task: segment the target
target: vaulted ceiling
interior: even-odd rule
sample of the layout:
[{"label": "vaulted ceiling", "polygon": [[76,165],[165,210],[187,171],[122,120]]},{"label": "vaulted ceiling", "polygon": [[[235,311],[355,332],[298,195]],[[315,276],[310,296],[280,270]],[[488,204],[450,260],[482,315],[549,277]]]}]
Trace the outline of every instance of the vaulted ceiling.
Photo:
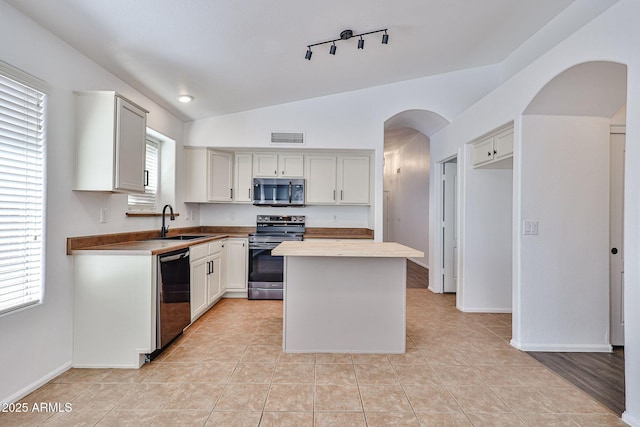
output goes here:
[{"label": "vaulted ceiling", "polygon": [[[596,8],[594,0],[462,0],[327,0],[320,2],[305,0],[108,0],[5,0],[78,50],[182,119],[189,120],[241,111],[469,68],[499,63],[558,15],[565,15],[578,3]],[[388,27],[389,45],[382,45],[379,34],[365,36],[364,50],[357,49],[358,38],[337,41],[337,54],[329,55],[329,45],[316,46],[311,60],[305,60],[307,45],[338,38],[341,30],[350,29],[355,33],[362,33]],[[594,16],[583,13],[576,18],[564,25],[580,26]],[[196,98],[189,104],[179,104],[175,98],[182,93],[188,93]]]}]

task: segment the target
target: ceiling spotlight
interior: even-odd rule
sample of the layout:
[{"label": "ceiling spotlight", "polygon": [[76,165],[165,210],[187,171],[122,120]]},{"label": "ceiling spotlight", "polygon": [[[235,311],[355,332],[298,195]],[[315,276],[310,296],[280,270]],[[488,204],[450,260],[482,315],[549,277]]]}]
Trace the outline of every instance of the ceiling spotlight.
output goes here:
[{"label": "ceiling spotlight", "polygon": [[386,30],[385,29],[385,34],[383,34],[382,39],[382,44],[388,44],[389,37]]},{"label": "ceiling spotlight", "polygon": [[376,33],[384,32],[382,39],[382,44],[388,44],[389,37],[387,33],[388,29],[384,28],[379,30],[371,31],[355,35],[353,31],[348,29],[341,32],[339,38],[316,43],[308,45],[307,48],[308,48],[305,55],[305,59],[310,60],[312,55],[311,47],[331,43],[329,51],[330,55],[335,55],[337,50],[336,42],[343,40],[348,40],[353,37],[359,37],[357,48],[360,49],[364,49],[364,40],[363,36]]},{"label": "ceiling spotlight", "polygon": [[184,94],[186,95],[179,95],[177,98],[178,101],[182,103],[188,103],[192,101],[194,99],[193,96]]}]

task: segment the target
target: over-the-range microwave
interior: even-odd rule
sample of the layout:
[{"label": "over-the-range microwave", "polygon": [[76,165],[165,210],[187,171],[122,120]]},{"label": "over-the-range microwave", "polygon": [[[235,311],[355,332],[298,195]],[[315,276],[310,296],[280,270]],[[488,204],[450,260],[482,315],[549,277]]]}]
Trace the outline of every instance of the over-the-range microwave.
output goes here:
[{"label": "over-the-range microwave", "polygon": [[272,178],[254,178],[253,183],[253,204],[261,206],[304,206],[305,202],[305,183],[304,179]]}]

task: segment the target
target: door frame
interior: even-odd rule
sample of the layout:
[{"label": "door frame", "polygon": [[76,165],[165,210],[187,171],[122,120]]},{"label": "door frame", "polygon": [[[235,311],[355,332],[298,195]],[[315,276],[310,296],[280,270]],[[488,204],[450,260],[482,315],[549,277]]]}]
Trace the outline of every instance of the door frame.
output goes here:
[{"label": "door frame", "polygon": [[430,216],[432,220],[432,230],[436,230],[432,239],[433,244],[431,252],[438,255],[430,262],[432,269],[430,270],[429,289],[435,293],[444,293],[443,273],[444,275],[443,260],[442,213],[444,208],[443,203],[443,188],[442,183],[444,171],[444,164],[450,162],[455,159],[457,164],[456,197],[456,218],[455,218],[457,233],[457,248],[456,252],[458,261],[456,270],[457,280],[457,292],[458,294],[462,285],[461,266],[461,249],[462,231],[461,227],[462,207],[462,196],[461,198],[463,167],[460,151],[435,163],[437,176],[437,180],[432,180],[436,185],[432,185],[431,188],[435,188],[434,194],[435,198],[433,205],[435,209],[430,211]]}]

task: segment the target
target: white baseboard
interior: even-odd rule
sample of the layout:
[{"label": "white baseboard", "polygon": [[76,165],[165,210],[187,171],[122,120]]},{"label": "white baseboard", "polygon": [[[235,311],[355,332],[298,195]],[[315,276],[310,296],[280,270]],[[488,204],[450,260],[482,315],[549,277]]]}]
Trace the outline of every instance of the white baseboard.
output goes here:
[{"label": "white baseboard", "polygon": [[610,353],[613,349],[611,345],[607,344],[531,344],[521,343],[512,339],[510,343],[516,348],[523,351],[540,352],[597,352]]},{"label": "white baseboard", "polygon": [[248,296],[248,291],[226,291],[222,298],[242,298],[246,299]]},{"label": "white baseboard", "polygon": [[640,427],[640,418],[635,416],[633,416],[626,411],[622,414],[621,418],[623,421],[633,427]]},{"label": "white baseboard", "polygon": [[19,400],[47,383],[64,372],[71,368],[71,362],[67,362],[49,373],[11,395],[3,399],[0,403],[1,404],[18,402]]},{"label": "white baseboard", "polygon": [[472,309],[461,307],[463,306],[457,306],[458,310],[469,313],[512,313],[512,309],[510,308],[470,308]]}]

